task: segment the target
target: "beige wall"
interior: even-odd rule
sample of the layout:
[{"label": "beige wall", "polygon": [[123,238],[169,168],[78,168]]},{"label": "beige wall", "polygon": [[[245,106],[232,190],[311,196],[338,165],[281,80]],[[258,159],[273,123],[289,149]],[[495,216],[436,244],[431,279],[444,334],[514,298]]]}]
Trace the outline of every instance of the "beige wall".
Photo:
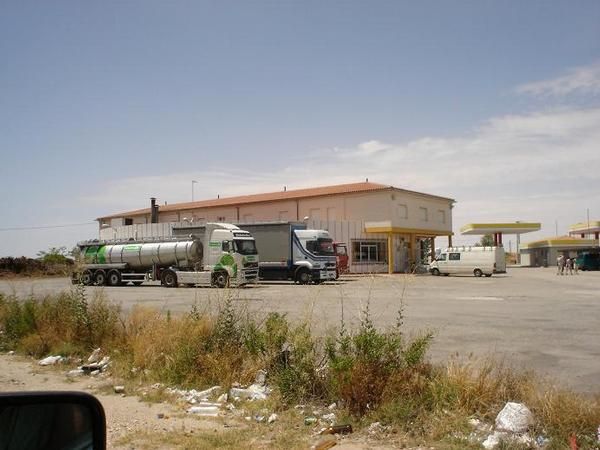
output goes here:
[{"label": "beige wall", "polygon": [[[383,191],[346,194],[291,200],[286,200],[226,207],[218,207],[172,212],[159,212],[159,222],[183,221],[183,217],[197,221],[210,221],[247,222],[277,220],[303,220],[305,216],[313,220],[334,221],[391,221],[393,227],[400,228],[442,231],[452,232],[452,214],[450,201],[434,198],[424,195],[400,191]],[[134,218],[134,224],[150,222],[149,217],[141,216]]]},{"label": "beige wall", "polygon": [[[253,204],[243,205],[239,207],[240,213],[240,221],[257,221],[280,220],[280,215],[287,215],[287,218],[281,218],[281,220],[298,220],[296,213],[297,211],[296,200],[285,200],[283,201],[271,202],[259,204]],[[251,220],[246,220],[243,218],[251,214]],[[303,215],[299,218],[302,219]]]},{"label": "beige wall", "polygon": [[392,212],[391,213],[392,226],[401,228],[418,229],[445,231],[452,232],[452,214],[450,202],[420,196],[396,195],[394,200],[390,199]]}]

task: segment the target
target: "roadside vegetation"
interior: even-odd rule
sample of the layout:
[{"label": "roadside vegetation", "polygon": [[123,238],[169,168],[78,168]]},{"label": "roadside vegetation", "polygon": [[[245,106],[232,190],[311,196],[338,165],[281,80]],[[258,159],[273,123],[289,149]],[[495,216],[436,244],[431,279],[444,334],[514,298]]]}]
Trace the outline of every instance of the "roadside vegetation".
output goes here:
[{"label": "roadside vegetation", "polygon": [[69,252],[65,247],[53,247],[45,251],[39,251],[36,258],[20,257],[4,257],[0,258],[0,278],[21,277],[58,276],[65,276],[70,274],[74,265],[74,251]]},{"label": "roadside vegetation", "polygon": [[480,448],[465,441],[471,430],[468,420],[477,418],[490,424],[507,401],[525,403],[536,417],[532,432],[550,438],[547,448],[565,448],[574,434],[581,448],[595,448],[600,417],[600,399],[587,397],[559,388],[532,374],[516,371],[508,365],[490,360],[476,361],[453,358],[443,364],[432,364],[426,355],[434,337],[429,331],[410,337],[404,333],[402,311],[398,311],[396,326],[381,331],[372,322],[367,301],[359,327],[348,330],[342,320],[338,330],[322,338],[311,332],[310,323],[294,323],[278,312],[258,317],[234,306],[234,299],[227,291],[216,310],[204,311],[194,305],[188,314],[176,316],[137,306],[127,314],[100,294],[89,299],[84,286],[75,286],[71,292],[39,298],[20,299],[0,294],[0,351],[13,350],[39,358],[51,354],[84,358],[96,347],[107,349],[113,362],[111,370],[115,376],[135,385],[148,385],[159,382],[171,386],[200,389],[218,385],[228,388],[235,383],[252,384],[258,369],[267,371],[267,383],[273,390],[269,400],[273,409],[284,415],[299,403],[325,406],[336,401],[339,415],[359,429],[378,421],[397,435],[419,443],[443,443],[446,448]]}]

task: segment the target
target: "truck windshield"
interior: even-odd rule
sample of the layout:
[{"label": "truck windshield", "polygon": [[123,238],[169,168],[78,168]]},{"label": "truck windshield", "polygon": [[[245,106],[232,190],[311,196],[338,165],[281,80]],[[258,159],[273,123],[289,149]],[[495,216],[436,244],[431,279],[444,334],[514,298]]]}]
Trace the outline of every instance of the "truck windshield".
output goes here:
[{"label": "truck windshield", "polygon": [[234,240],[234,248],[235,252],[245,255],[252,255],[257,254],[256,244],[254,240]]},{"label": "truck windshield", "polygon": [[307,241],[306,246],[307,244],[307,250],[317,255],[334,255],[333,239],[319,238],[315,241]]}]

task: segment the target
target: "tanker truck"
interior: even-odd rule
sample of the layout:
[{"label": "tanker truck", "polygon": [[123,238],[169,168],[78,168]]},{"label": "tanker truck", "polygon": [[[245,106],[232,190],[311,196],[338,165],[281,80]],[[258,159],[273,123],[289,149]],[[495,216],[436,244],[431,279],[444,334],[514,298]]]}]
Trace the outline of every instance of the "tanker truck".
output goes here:
[{"label": "tanker truck", "polygon": [[163,286],[176,288],[179,284],[223,287],[230,286],[240,286],[258,281],[258,256],[254,239],[248,231],[241,230],[235,225],[223,223],[207,223],[204,227],[197,229],[194,234],[182,237],[134,240],[115,240],[111,241],[91,240],[78,243],[81,257],[80,269],[73,274],[73,283],[80,282],[85,285],[112,286],[126,285],[131,282],[134,286],[146,281],[160,281]]}]

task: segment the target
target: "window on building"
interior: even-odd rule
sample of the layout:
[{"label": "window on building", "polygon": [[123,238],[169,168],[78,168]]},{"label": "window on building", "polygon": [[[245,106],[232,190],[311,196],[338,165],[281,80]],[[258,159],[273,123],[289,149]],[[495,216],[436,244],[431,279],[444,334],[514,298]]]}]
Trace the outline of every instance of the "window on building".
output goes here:
[{"label": "window on building", "polygon": [[428,221],[428,211],[426,207],[420,207],[419,210],[420,220],[423,221]]},{"label": "window on building", "polygon": [[383,240],[353,240],[352,245],[353,259],[354,263],[383,263],[387,261],[387,241]]},{"label": "window on building", "polygon": [[460,253],[449,253],[449,258],[447,258],[451,261],[459,261],[460,259]]},{"label": "window on building", "polygon": [[444,224],[446,223],[446,214],[444,210],[438,210],[438,219],[439,223]]},{"label": "window on building", "polygon": [[124,221],[124,225],[128,226],[129,225],[133,225],[133,219],[131,218],[125,218]]},{"label": "window on building", "polygon": [[403,204],[399,204],[397,207],[397,214],[398,218],[403,219],[407,219],[408,217],[408,210],[407,205]]}]

